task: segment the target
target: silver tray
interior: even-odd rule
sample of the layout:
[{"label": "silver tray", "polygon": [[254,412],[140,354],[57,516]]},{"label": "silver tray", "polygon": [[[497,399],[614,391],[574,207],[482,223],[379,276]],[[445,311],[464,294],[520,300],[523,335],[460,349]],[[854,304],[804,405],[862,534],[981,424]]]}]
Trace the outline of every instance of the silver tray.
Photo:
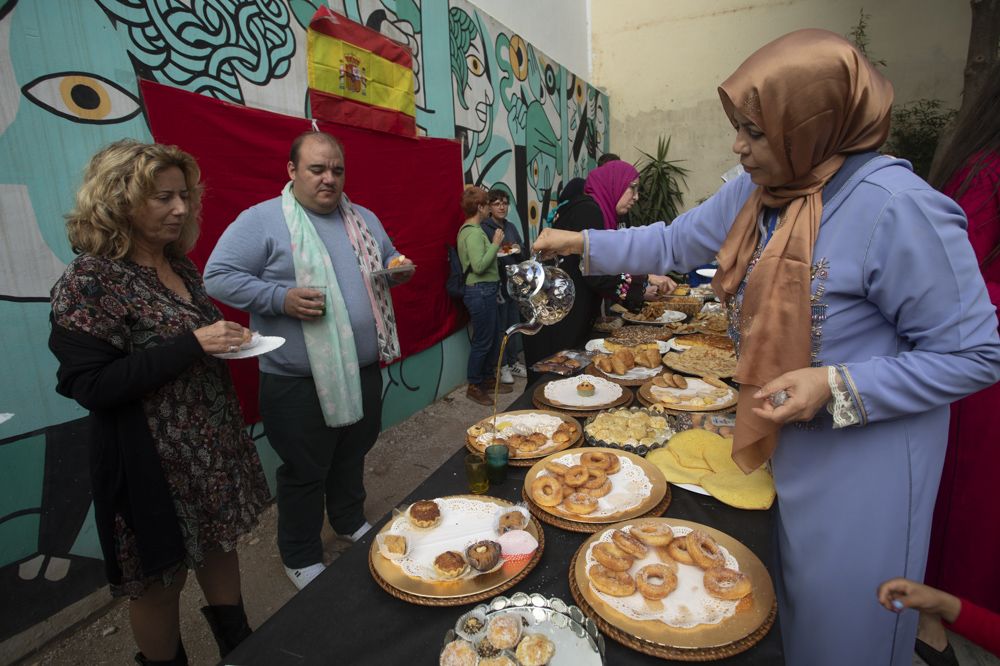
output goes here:
[{"label": "silver tray", "polygon": [[[583,614],[577,606],[569,605],[556,597],[548,598],[538,593],[530,594],[518,592],[509,597],[497,596],[485,604],[481,604],[460,616],[454,628],[447,630],[442,647],[459,637],[457,631],[466,618],[474,614],[484,616],[487,622],[491,616],[503,613],[514,613],[525,619],[529,625],[523,628],[526,633],[540,633],[546,636],[554,643],[556,651],[548,666],[603,666],[605,662],[605,642],[594,621]],[[486,635],[485,628],[472,643],[476,644]],[[513,649],[509,653],[513,659]]]},{"label": "silver tray", "polygon": [[[655,415],[664,417],[673,433],[663,441],[649,446],[645,445],[639,445],[623,444],[615,442],[609,442],[589,434],[586,429],[595,419],[597,415],[588,417],[584,424],[584,438],[585,446],[594,447],[600,447],[621,450],[644,457],[651,451],[667,446],[669,439],[675,434],[692,428],[692,421],[690,415],[677,415],[664,413]],[[651,414],[650,408],[633,406],[628,408],[619,407],[603,411],[618,411],[625,410],[631,412],[644,412]]]}]

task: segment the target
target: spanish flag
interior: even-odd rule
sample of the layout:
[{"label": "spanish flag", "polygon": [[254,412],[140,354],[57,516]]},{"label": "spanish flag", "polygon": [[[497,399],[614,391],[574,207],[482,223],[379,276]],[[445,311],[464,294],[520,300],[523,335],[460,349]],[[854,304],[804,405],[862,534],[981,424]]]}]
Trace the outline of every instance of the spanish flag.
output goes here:
[{"label": "spanish flag", "polygon": [[324,5],[318,9],[310,22],[307,39],[309,93],[312,115],[317,119],[409,136],[416,136],[414,82],[411,53],[406,47],[366,27],[334,13]]}]

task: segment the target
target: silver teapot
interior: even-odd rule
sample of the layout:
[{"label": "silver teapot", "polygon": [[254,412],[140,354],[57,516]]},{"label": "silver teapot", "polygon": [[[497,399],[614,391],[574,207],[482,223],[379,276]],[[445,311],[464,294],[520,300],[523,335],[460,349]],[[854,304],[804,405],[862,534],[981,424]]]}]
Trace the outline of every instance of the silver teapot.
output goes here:
[{"label": "silver teapot", "polygon": [[575,297],[575,286],[569,275],[559,267],[542,264],[537,253],[529,260],[506,267],[508,292],[517,302],[526,321],[509,327],[505,332],[508,336],[516,332],[533,335],[539,332],[544,325],[552,325],[563,319],[572,308]]}]

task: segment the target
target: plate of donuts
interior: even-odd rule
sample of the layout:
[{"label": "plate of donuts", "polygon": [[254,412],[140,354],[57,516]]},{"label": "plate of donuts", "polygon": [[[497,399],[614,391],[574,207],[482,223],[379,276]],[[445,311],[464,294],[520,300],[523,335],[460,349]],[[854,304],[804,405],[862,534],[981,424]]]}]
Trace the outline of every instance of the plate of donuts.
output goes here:
[{"label": "plate of donuts", "polygon": [[661,470],[638,455],[608,448],[587,447],[553,454],[536,463],[527,473],[522,494],[538,509],[563,520],[585,523],[611,523],[644,515],[658,505],[665,497],[667,483]]},{"label": "plate of donuts", "polygon": [[467,449],[477,453],[483,453],[488,445],[503,444],[509,447],[511,466],[531,466],[537,459],[562,450],[576,446],[582,440],[582,429],[576,419],[553,411],[537,410],[514,410],[483,419],[467,429]]},{"label": "plate of donuts", "polygon": [[515,585],[537,564],[544,546],[544,537],[540,526],[523,505],[515,505],[505,500],[488,496],[460,495],[416,501],[398,510],[376,536],[369,554],[369,568],[376,582],[393,596],[415,604],[430,605],[459,605],[484,600]]},{"label": "plate of donuts", "polygon": [[[676,648],[682,650],[713,649],[718,658],[741,651],[764,636],[774,619],[775,595],[772,580],[760,559],[742,543],[722,532],[702,524],[671,518],[643,518],[613,525],[592,535],[575,554],[571,568],[571,591],[579,606],[610,636],[640,651],[666,656],[657,650]],[[687,660],[704,660],[689,651]]]}]

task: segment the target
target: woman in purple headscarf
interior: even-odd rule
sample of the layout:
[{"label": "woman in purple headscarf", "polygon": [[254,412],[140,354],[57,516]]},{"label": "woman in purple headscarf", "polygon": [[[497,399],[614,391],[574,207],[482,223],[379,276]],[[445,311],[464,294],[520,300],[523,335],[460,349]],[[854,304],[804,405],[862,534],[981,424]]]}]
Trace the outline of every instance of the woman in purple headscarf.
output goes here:
[{"label": "woman in purple headscarf", "polygon": [[[612,276],[583,276],[580,271],[578,254],[567,257],[560,265],[573,279],[576,289],[576,298],[571,312],[559,323],[544,328],[537,335],[526,337],[524,342],[527,365],[531,365],[561,350],[582,348],[590,338],[593,325],[600,312],[602,299],[620,302],[630,309],[639,310],[646,293],[669,292],[675,285],[667,277],[623,274]],[[573,197],[561,205],[553,222],[553,228],[572,231],[617,229],[620,216],[625,215],[638,199],[638,172],[634,166],[621,160],[613,160],[591,171],[586,180],[582,194]]]}]

